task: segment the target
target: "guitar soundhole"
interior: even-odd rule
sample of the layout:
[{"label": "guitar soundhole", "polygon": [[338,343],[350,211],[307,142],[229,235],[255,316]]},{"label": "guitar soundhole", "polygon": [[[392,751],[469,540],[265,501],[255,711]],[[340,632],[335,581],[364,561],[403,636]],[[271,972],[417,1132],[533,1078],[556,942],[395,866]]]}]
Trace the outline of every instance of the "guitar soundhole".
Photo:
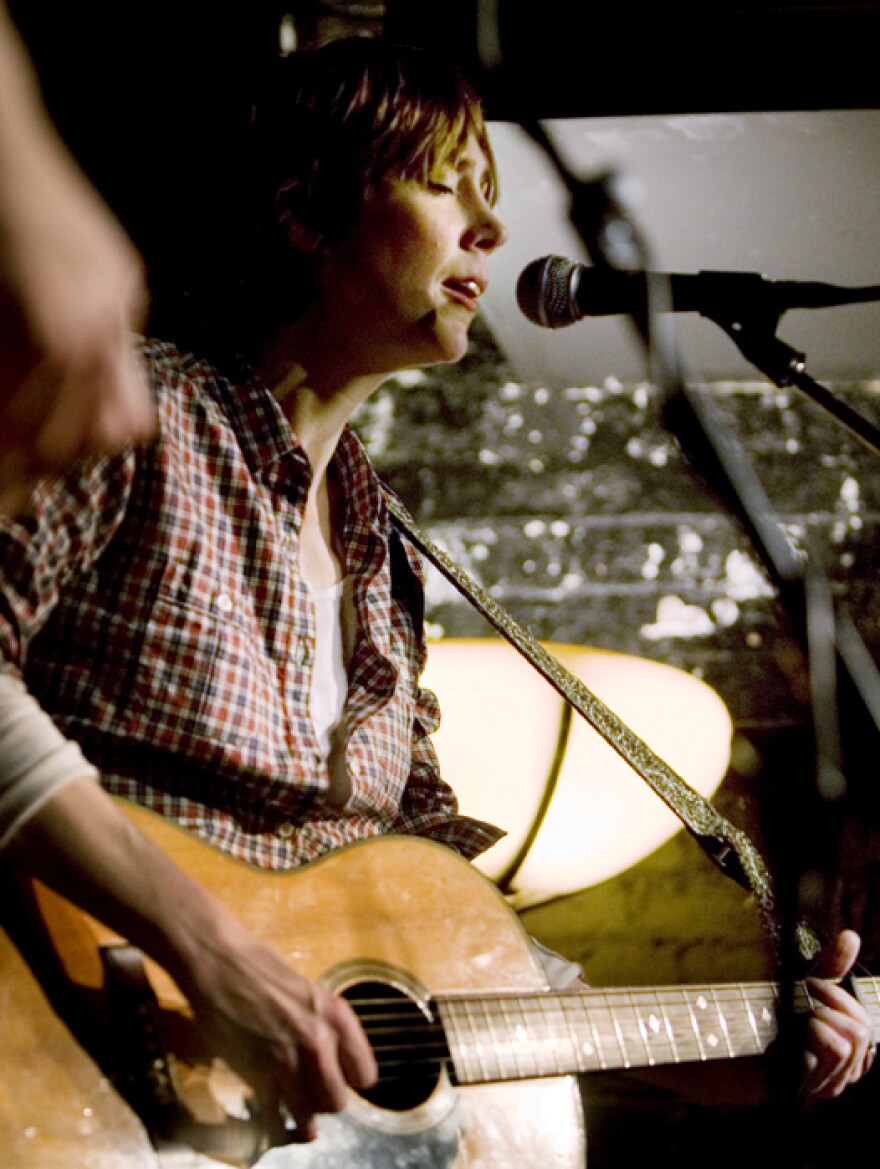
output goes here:
[{"label": "guitar soundhole", "polygon": [[352,1003],[370,1042],[380,1071],[377,1085],[359,1094],[378,1107],[397,1112],[407,1111],[426,1101],[436,1089],[449,1054],[441,1026],[429,1010],[397,987],[377,981],[366,981],[352,985],[341,993]]}]

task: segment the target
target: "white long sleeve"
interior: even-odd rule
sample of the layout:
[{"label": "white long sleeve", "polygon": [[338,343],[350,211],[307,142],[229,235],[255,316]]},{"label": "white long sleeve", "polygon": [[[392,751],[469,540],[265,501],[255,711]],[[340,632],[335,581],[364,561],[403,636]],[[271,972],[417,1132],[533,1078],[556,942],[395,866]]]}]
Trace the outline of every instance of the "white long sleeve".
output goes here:
[{"label": "white long sleeve", "polygon": [[6,845],[26,821],[56,792],[68,783],[84,777],[97,778],[97,771],[85,758],[77,744],[65,738],[19,679],[11,674],[0,672],[0,851]]}]

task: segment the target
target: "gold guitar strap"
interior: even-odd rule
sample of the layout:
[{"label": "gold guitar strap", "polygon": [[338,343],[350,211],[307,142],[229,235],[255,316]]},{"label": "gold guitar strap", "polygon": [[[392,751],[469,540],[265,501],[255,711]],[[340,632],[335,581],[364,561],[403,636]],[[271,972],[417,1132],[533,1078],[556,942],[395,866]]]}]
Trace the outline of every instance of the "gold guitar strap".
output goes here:
[{"label": "gold guitar strap", "polygon": [[[714,806],[684,780],[528,631],[521,625],[417,526],[393,492],[385,491],[385,500],[395,525],[428,560],[449,580],[499,633],[515,647],[576,712],[582,716],[676,814],[711,859],[727,875],[752,892],[757,902],[765,925],[772,938],[779,939],[779,925],[771,877],[766,862],[750,837],[723,817]],[[797,945],[805,960],[814,957],[821,945],[810,927],[801,923],[797,928]]]}]

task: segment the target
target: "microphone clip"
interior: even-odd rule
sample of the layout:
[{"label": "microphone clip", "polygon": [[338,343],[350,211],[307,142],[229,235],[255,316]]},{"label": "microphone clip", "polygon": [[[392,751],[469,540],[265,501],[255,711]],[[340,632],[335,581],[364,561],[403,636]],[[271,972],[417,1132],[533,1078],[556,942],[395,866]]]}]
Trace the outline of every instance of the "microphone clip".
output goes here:
[{"label": "microphone clip", "polygon": [[782,314],[755,308],[747,313],[731,314],[703,310],[702,315],[712,320],[724,330],[747,360],[779,387],[784,388],[795,384],[806,368],[806,354],[791,347],[775,335]]}]

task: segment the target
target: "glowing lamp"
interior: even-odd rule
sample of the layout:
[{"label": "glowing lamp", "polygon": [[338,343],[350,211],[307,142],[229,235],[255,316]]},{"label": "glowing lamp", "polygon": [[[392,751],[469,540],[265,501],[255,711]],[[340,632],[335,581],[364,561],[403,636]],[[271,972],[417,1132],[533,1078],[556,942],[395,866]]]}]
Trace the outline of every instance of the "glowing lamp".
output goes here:
[{"label": "glowing lamp", "polygon": [[[567,727],[564,701],[515,649],[503,640],[449,639],[431,644],[424,684],[437,693],[444,719],[434,739],[444,776],[455,789],[463,812],[500,825],[508,834],[475,863],[508,893],[517,909],[596,884],[630,867],[669,839],[682,826],[679,818],[576,711]],[[729,767],[732,720],[719,696],[704,682],[669,665],[632,656],[571,645],[547,644],[547,648],[687,783],[708,798],[717,788]],[[541,821],[542,797],[551,774],[557,777],[551,801]]]}]

